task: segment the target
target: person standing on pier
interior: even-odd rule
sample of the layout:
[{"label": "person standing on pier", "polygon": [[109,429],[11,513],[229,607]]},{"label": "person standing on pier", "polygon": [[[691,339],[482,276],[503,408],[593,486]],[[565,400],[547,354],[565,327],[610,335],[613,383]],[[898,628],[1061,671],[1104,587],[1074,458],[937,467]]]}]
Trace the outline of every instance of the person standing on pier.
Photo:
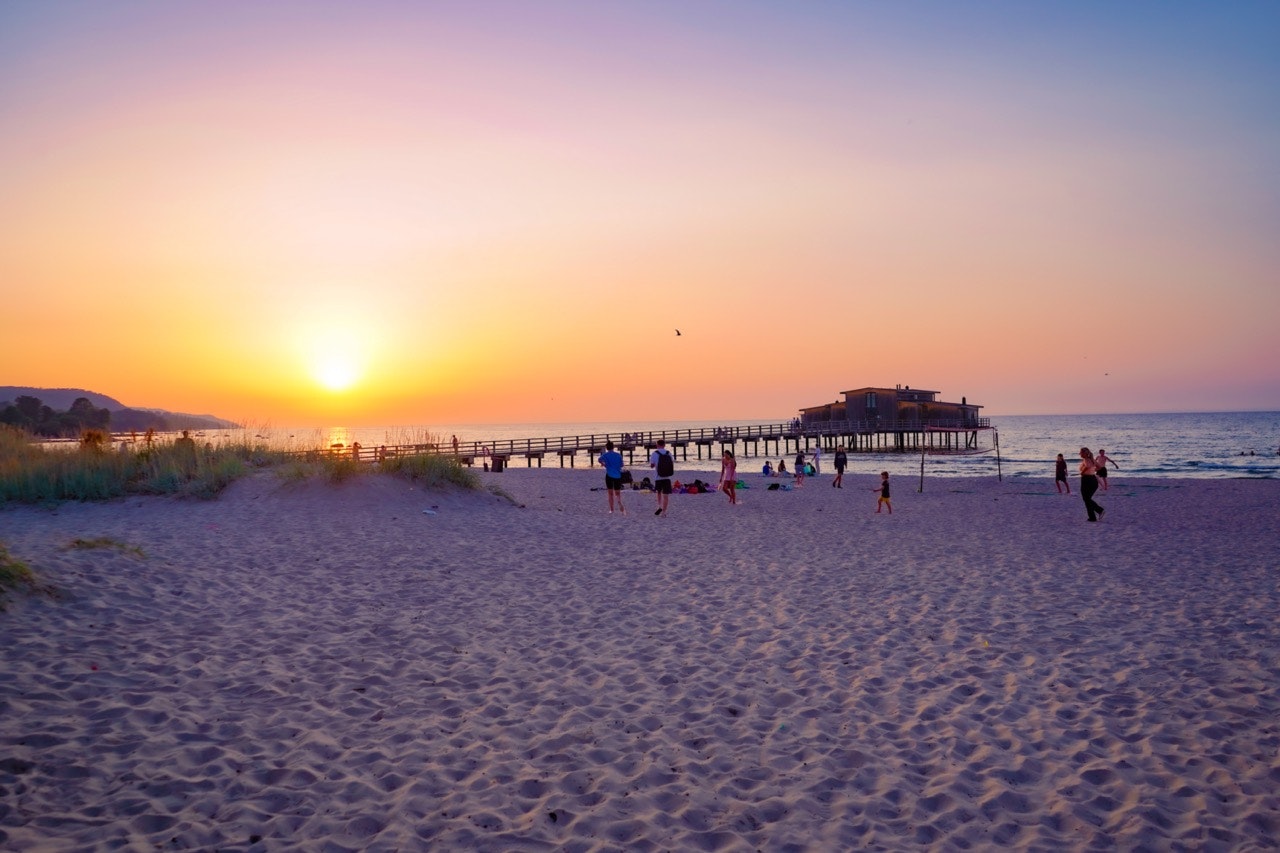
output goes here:
[{"label": "person standing on pier", "polygon": [[600,463],[605,469],[605,482],[608,499],[609,514],[613,513],[616,499],[618,511],[625,514],[622,498],[623,483],[622,479],[624,463],[622,455],[614,449],[614,443],[608,439],[605,452],[600,455]]},{"label": "person standing on pier", "polygon": [[651,453],[649,461],[651,468],[655,468],[655,481],[654,485],[657,498],[657,508],[654,514],[660,516],[666,516],[672,487],[672,477],[674,473],[674,457],[666,448],[664,439],[659,439],[655,450]]}]

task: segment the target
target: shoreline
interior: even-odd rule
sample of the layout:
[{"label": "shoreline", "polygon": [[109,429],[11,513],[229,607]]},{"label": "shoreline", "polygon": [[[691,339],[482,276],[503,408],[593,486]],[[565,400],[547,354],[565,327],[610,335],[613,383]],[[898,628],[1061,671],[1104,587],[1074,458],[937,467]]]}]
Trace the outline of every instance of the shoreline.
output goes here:
[{"label": "shoreline", "polygon": [[[992,419],[999,436],[1004,475],[1037,477],[1053,470],[1053,460],[1060,451],[1073,461],[1081,445],[1110,448],[1124,475],[1163,478],[1213,479],[1241,474],[1280,478],[1280,412],[1256,411],[1250,412],[1172,413],[1101,415],[1004,416]],[[718,423],[730,429],[770,419],[743,421],[690,420],[532,424],[439,424],[432,426],[351,427],[272,429],[257,437],[283,449],[315,449],[359,441],[367,451],[384,444],[434,442],[447,447],[452,436],[489,445],[534,438],[547,441],[549,468],[557,465],[555,450],[559,439],[590,434],[641,432],[700,428],[705,430]],[[997,470],[994,452],[973,457],[929,458],[928,466],[940,476],[969,476]],[[851,458],[875,465],[920,464],[920,453],[871,452],[851,451]],[[705,464],[682,462],[702,470],[718,465],[718,456]],[[517,454],[508,465],[520,468],[524,461]],[[750,457],[777,461],[779,453]],[[783,455],[791,465],[793,452]],[[632,464],[646,464],[641,457]],[[586,468],[586,458],[577,459]]]},{"label": "shoreline", "polygon": [[[721,494],[673,495],[669,517],[653,517],[654,495],[625,491],[626,517],[607,514],[602,469],[514,468],[479,478],[511,495],[423,490],[376,474],[333,485],[253,476],[211,502],[134,496],[105,503],[0,509],[0,539],[62,597],[16,597],[0,616],[0,846],[68,851],[120,845],[264,850],[299,844],[389,848],[564,849],[916,848],[923,846],[1268,848],[1280,830],[1276,720],[1280,715],[1280,604],[1274,556],[1280,548],[1280,484],[1271,479],[1112,478],[1105,523],[1087,525],[1079,495],[1055,495],[1052,480],[972,478],[893,476],[894,515],[875,515],[877,475],[848,473],[840,491],[826,474],[791,492],[765,492],[751,474],[735,508]],[[76,537],[101,545],[69,549]]]}]

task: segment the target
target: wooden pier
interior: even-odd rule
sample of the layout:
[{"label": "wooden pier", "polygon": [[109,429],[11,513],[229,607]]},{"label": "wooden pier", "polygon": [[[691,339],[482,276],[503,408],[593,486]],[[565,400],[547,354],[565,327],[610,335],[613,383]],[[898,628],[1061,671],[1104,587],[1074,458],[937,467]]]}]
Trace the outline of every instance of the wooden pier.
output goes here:
[{"label": "wooden pier", "polygon": [[848,453],[980,453],[979,434],[993,429],[988,418],[971,418],[966,421],[931,421],[924,423],[898,423],[888,427],[874,421],[828,421],[806,424],[798,421],[744,426],[715,426],[665,430],[559,436],[433,444],[385,445],[374,447],[336,446],[327,453],[349,454],[362,463],[427,453],[451,456],[466,466],[483,464],[501,472],[513,459],[524,457],[527,467],[542,466],[545,457],[556,456],[561,467],[575,467],[577,455],[585,453],[590,467],[610,440],[631,466],[639,453],[642,465],[661,439],[678,458],[688,461],[691,448],[698,459],[716,460],[726,448],[741,458],[784,457],[819,446],[825,454],[843,445]]}]

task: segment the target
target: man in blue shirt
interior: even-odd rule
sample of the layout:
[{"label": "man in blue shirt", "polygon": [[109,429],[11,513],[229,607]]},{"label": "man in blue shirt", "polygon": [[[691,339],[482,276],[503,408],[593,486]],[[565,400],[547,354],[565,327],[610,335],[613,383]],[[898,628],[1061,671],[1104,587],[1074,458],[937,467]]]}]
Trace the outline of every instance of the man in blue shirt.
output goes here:
[{"label": "man in blue shirt", "polygon": [[622,502],[622,490],[623,486],[622,477],[624,463],[622,455],[614,449],[614,444],[610,439],[606,444],[606,450],[600,455],[600,464],[605,467],[606,471],[605,481],[610,515],[614,512],[615,498],[619,512],[625,514],[625,509]]}]

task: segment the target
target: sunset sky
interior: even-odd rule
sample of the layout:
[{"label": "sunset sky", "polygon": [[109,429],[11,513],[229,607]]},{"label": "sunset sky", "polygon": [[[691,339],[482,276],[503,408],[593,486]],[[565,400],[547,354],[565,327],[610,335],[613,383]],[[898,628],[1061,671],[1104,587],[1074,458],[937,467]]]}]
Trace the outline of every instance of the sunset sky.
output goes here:
[{"label": "sunset sky", "polygon": [[1010,414],[1280,409],[1280,3],[1074,2],[75,2],[0,2],[0,384],[87,388],[135,405],[284,425],[784,418],[859,386],[909,384]]}]

